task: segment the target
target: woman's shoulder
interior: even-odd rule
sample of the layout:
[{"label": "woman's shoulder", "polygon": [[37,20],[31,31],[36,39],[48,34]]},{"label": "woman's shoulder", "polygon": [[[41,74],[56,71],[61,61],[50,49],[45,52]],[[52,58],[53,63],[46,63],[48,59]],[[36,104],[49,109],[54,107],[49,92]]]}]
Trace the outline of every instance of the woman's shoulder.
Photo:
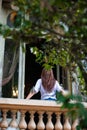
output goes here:
[{"label": "woman's shoulder", "polygon": [[56,79],[55,83],[55,87],[60,87],[60,85],[58,81]]},{"label": "woman's shoulder", "polygon": [[37,81],[37,82],[41,82],[42,81],[40,77]]},{"label": "woman's shoulder", "polygon": [[56,84],[60,84],[59,83],[56,79],[55,82]]}]

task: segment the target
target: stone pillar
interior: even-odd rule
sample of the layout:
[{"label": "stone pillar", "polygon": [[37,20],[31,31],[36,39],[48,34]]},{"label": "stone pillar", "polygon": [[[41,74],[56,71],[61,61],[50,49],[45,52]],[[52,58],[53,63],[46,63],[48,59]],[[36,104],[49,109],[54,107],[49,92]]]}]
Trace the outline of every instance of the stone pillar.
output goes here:
[{"label": "stone pillar", "polygon": [[[21,42],[20,46],[19,55],[19,70],[18,83],[18,96],[19,100],[21,97],[23,100],[24,96],[24,88],[25,84],[24,86],[25,80],[25,52],[23,52],[22,47],[21,43],[22,44]],[[25,43],[23,43],[24,49],[25,47]]]},{"label": "stone pillar", "polygon": [[2,95],[2,82],[3,70],[3,66],[4,54],[4,47],[5,41],[0,35],[0,98]]},{"label": "stone pillar", "polygon": [[[3,66],[4,52],[4,47],[5,41],[3,37],[1,35],[0,38],[0,98],[2,95],[2,82],[3,70]],[[0,23],[2,23],[2,20],[1,22],[2,18],[2,0],[0,0]]]}]

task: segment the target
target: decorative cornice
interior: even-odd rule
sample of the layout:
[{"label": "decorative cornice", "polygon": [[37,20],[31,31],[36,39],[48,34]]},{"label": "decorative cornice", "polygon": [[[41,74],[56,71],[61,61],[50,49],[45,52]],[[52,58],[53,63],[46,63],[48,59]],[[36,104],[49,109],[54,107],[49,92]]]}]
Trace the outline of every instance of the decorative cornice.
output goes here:
[{"label": "decorative cornice", "polygon": [[6,9],[10,9],[11,7],[11,5],[10,5],[12,1],[13,0],[2,0],[2,7]]},{"label": "decorative cornice", "polygon": [[9,3],[13,0],[2,0],[3,3]]}]

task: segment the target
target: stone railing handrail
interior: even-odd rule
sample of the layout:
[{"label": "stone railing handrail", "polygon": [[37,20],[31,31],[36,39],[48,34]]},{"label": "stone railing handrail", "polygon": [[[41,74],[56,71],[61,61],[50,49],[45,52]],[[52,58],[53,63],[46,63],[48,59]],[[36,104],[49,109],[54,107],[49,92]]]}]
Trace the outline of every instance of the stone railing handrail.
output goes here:
[{"label": "stone railing handrail", "polygon": [[[62,104],[57,104],[57,102],[53,101],[37,100],[29,99],[31,100],[24,99],[20,99],[4,98],[0,98],[0,109],[1,113],[0,122],[0,128],[3,129],[7,129],[9,127],[19,128],[23,130],[27,129],[32,130],[36,130],[34,129],[41,130],[45,130],[43,129],[50,130],[76,130],[76,127],[78,123],[78,116],[73,122],[71,118],[66,116],[67,110],[61,108]],[[12,116],[11,114],[10,121],[11,122],[8,122],[7,113],[10,109]],[[26,122],[25,118],[26,114],[27,111],[29,114],[29,121]],[[19,111],[19,117],[20,115],[19,122],[16,117],[16,116]],[[36,119],[35,118],[35,113],[39,114],[38,115]],[[87,103],[83,103],[86,108],[87,108]],[[54,119],[52,118],[55,118],[55,121]],[[54,122],[52,121],[54,120]]]},{"label": "stone railing handrail", "polygon": [[22,109],[23,110],[27,110],[32,109],[33,106],[33,110],[38,110],[38,109],[42,110],[46,111],[44,110],[53,111],[60,111],[61,109],[61,105],[63,104],[58,104],[54,101],[41,100],[37,100],[29,99],[30,100],[26,99],[16,99],[12,98],[14,99],[10,98],[0,98],[0,108],[13,109],[17,108],[15,109],[17,110]]}]

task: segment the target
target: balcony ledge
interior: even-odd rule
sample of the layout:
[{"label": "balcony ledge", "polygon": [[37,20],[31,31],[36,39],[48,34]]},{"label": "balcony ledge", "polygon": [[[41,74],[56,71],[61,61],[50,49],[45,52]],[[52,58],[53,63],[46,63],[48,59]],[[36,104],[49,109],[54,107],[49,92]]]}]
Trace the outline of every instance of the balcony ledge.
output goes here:
[{"label": "balcony ledge", "polygon": [[57,104],[57,102],[55,101],[39,100],[35,100],[31,99],[27,100],[29,99],[21,99],[7,98],[0,98],[0,108],[8,109],[12,108],[10,109],[15,109],[15,107],[18,111],[18,109],[27,110],[34,108],[33,109],[33,110],[40,109],[40,110],[44,110],[45,112],[45,110],[52,111],[60,111],[61,109],[62,104]]}]

